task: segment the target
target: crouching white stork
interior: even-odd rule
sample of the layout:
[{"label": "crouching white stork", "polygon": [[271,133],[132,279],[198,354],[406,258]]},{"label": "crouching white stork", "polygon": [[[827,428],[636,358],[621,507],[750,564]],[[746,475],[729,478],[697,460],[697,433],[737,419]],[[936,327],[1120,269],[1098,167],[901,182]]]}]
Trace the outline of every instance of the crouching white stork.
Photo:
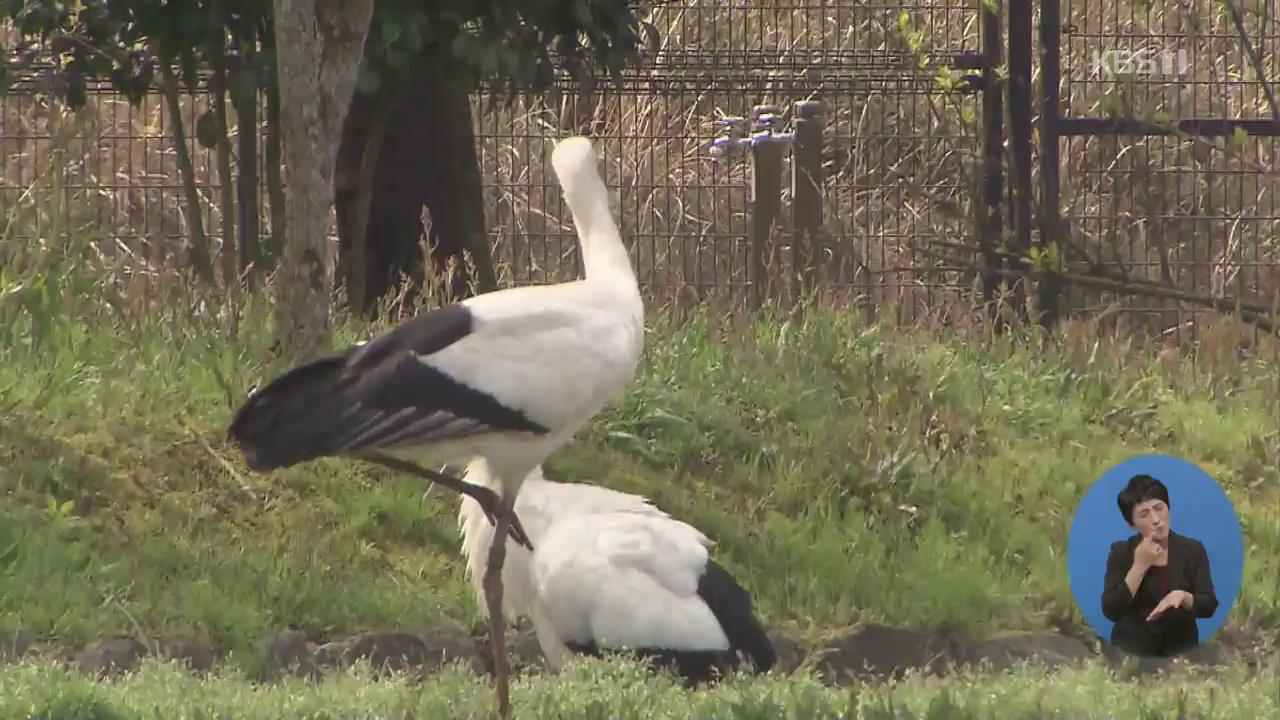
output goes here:
[{"label": "crouching white stork", "polygon": [[[526,540],[512,510],[523,478],[623,391],[636,372],[643,345],[643,305],[629,257],[610,212],[607,194],[588,139],[576,137],[558,142],[550,157],[578,232],[585,278],[557,285],[521,287],[483,294],[417,316],[369,342],[290,370],[253,393],[235,415],[228,432],[255,471],[282,468],[323,456],[354,456],[437,481],[476,499],[500,536]],[[501,572],[507,543],[491,543],[483,587],[488,608],[500,716],[509,717],[509,673],[504,636]],[[419,465],[464,464],[476,457],[484,458],[493,475],[493,487],[468,486]]]},{"label": "crouching white stork", "polygon": [[[768,672],[777,658],[771,642],[754,613],[750,596],[727,571],[709,556],[710,540],[694,527],[671,517],[642,497],[588,484],[546,480],[539,466],[525,479],[515,506],[534,547],[531,551],[512,542],[502,573],[508,592],[505,613],[530,618],[540,646],[551,667],[559,669],[571,655],[628,652],[649,660],[652,666],[672,669],[690,686],[713,679],[745,665],[757,672]],[[481,597],[484,589],[479,580],[486,573],[485,551],[495,536],[480,507],[472,498],[463,498],[458,516],[467,571]],[[464,480],[500,492],[500,483],[481,458],[468,465]]]}]

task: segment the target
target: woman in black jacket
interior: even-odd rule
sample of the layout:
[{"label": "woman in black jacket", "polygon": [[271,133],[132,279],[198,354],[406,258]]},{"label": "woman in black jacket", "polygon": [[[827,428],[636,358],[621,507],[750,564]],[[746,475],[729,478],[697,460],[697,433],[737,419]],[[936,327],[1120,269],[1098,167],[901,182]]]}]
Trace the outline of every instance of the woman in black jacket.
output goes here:
[{"label": "woman in black jacket", "polygon": [[1141,474],[1133,477],[1117,497],[1118,506],[1127,524],[1138,533],[1128,539],[1112,543],[1108,559],[1101,602],[1103,614],[1114,623],[1110,644],[1133,654],[1147,656],[1171,656],[1193,648],[1199,643],[1196,619],[1211,617],[1218,607],[1207,552],[1200,541],[1172,532],[1169,525],[1169,497],[1165,484],[1149,475]]}]

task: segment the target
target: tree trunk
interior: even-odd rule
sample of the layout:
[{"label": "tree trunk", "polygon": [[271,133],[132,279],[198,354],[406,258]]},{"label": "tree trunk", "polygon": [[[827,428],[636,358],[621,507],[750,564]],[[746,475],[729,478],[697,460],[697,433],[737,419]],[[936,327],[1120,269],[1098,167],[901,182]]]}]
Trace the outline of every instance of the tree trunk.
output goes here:
[{"label": "tree trunk", "polygon": [[[476,153],[468,93],[435,69],[435,63],[422,62],[405,88],[386,81],[373,96],[355,96],[337,160],[340,183],[335,196],[343,266],[365,265],[362,297],[349,297],[352,307],[371,314],[404,274],[411,279],[415,294],[426,283],[420,242],[424,235],[431,250],[432,265],[441,286],[441,303],[471,295],[472,278],[463,258],[468,254],[475,267],[474,291],[487,293],[498,286],[486,235],[481,176]],[[363,182],[361,162],[366,150],[377,153],[370,183]],[[422,221],[424,206],[430,213],[431,226],[428,233]],[[363,233],[356,231],[362,215],[367,219]],[[390,113],[381,112],[391,97]],[[365,191],[372,196],[361,200]],[[401,93],[399,101],[390,96]]]},{"label": "tree trunk", "polygon": [[[335,174],[335,207],[339,238],[338,271],[335,278],[344,286],[349,309],[373,318],[376,314],[378,300],[385,295],[387,287],[370,287],[369,243],[370,217],[374,197],[373,186],[376,168],[389,125],[389,118],[403,97],[403,86],[397,82],[382,82],[373,96],[357,92],[354,96],[343,129],[342,139],[337,154]],[[388,240],[379,237],[378,249],[386,248]]]},{"label": "tree trunk", "polygon": [[283,151],[287,225],[283,258],[276,276],[279,291],[276,315],[281,351],[294,358],[309,356],[328,343],[330,288],[328,232],[329,204],[333,194],[333,170],[342,124],[351,100],[375,0],[274,0],[274,22],[280,95],[280,119],[284,145]]}]

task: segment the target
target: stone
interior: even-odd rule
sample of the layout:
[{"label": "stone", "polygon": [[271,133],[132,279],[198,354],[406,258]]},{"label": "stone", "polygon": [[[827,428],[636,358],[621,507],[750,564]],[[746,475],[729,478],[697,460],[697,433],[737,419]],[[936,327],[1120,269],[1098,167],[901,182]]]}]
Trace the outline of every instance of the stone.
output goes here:
[{"label": "stone", "polygon": [[[508,637],[508,651],[513,670],[522,670],[529,671],[542,669],[547,666],[545,657],[535,632],[531,629],[523,629]],[[487,638],[483,649],[488,650]]]},{"label": "stone", "polygon": [[192,672],[205,673],[212,669],[214,661],[214,652],[208,646],[193,640],[181,638],[160,639],[152,643],[151,653],[159,658],[180,663]]},{"label": "stone", "polygon": [[401,673],[410,669],[430,664],[434,659],[427,645],[422,638],[407,632],[389,631],[391,632],[369,632],[358,636],[345,647],[340,656],[340,663],[346,667],[362,660],[367,661],[376,675],[386,672]]},{"label": "stone", "polygon": [[948,637],[927,632],[872,623],[857,628],[846,636],[829,641],[818,652],[817,670],[826,682],[837,685],[846,685],[858,679],[873,678],[882,679],[899,678],[908,671],[940,672],[956,661],[957,652],[956,643]]},{"label": "stone", "polygon": [[307,642],[306,636],[300,631],[289,629],[275,633],[264,640],[262,646],[263,661],[259,677],[262,682],[276,682],[290,675],[316,679],[319,675],[319,670],[312,650]]},{"label": "stone", "polygon": [[1021,633],[996,637],[966,644],[963,653],[965,663],[998,671],[1007,670],[1025,662],[1050,667],[1055,667],[1086,662],[1094,657],[1094,653],[1080,640],[1055,633]]},{"label": "stone", "polygon": [[768,632],[769,637],[774,647],[776,659],[772,672],[782,674],[789,674],[795,672],[803,663],[805,659],[805,651],[795,639],[780,633]]},{"label": "stone", "polygon": [[490,672],[483,660],[483,653],[480,644],[465,634],[442,627],[420,632],[394,630],[365,632],[332,641],[319,646],[314,653],[314,660],[319,667],[328,668],[348,667],[360,661],[367,661],[375,675],[391,672],[415,671],[419,673],[435,672],[450,662],[460,659],[478,674]]},{"label": "stone", "polygon": [[101,640],[86,647],[75,657],[74,664],[82,673],[99,678],[111,678],[118,677],[135,669],[139,663],[148,653],[146,645],[132,638],[120,637]]}]

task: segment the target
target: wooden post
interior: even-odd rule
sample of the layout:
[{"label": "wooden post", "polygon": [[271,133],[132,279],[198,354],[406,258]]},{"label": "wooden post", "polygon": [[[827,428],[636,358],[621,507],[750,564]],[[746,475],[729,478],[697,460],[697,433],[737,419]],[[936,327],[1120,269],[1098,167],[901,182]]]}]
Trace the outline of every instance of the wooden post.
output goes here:
[{"label": "wooden post", "polygon": [[[766,258],[766,248],[771,248],[772,229],[781,209],[783,147],[781,143],[765,141],[752,145],[752,228],[750,250],[750,308],[753,312],[761,307],[765,299],[772,296],[772,283],[769,275],[770,263]],[[777,115],[777,108],[761,105],[753,108],[753,122],[763,114],[770,113]]]},{"label": "wooden post", "polygon": [[815,289],[823,219],[822,189],[823,185],[822,152],[823,132],[821,103],[815,99],[794,103],[794,147],[792,159],[793,235],[793,299],[798,302]]}]

